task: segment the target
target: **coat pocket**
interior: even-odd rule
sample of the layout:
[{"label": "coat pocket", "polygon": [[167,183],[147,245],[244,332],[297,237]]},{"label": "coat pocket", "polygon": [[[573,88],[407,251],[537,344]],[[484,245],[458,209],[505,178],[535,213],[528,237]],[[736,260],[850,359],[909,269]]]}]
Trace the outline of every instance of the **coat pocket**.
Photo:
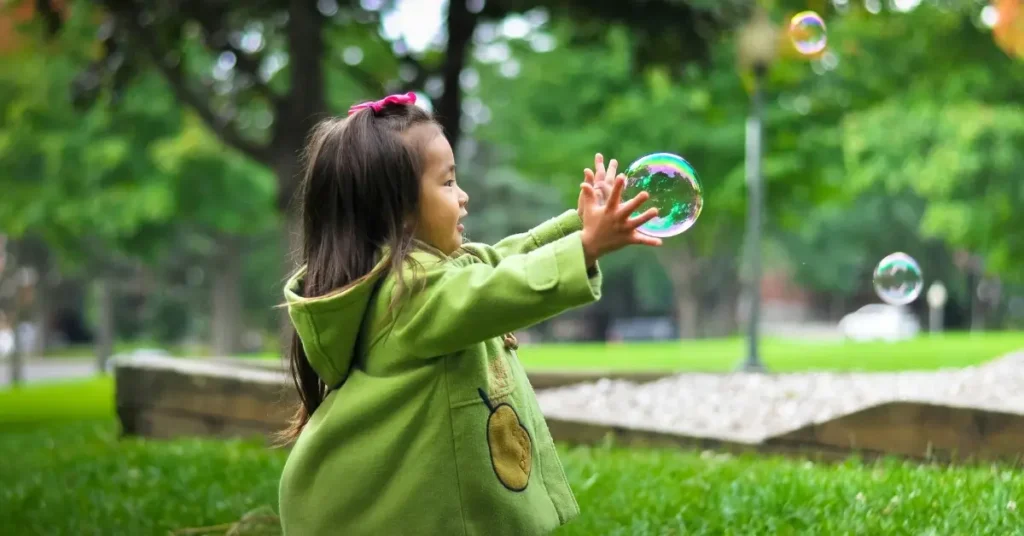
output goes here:
[{"label": "coat pocket", "polygon": [[494,536],[533,534],[547,534],[559,525],[559,517],[545,487],[537,462],[533,430],[515,396],[494,397],[481,388],[475,403],[451,409],[457,472],[468,534]]}]

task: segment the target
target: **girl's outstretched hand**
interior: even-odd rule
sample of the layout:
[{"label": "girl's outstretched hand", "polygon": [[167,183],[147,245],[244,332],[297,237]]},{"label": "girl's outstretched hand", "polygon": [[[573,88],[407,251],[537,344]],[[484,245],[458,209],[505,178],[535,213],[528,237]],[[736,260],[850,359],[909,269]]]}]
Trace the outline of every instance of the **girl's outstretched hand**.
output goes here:
[{"label": "girl's outstretched hand", "polygon": [[650,197],[646,191],[627,201],[622,201],[621,195],[626,183],[625,176],[621,174],[614,179],[609,196],[602,205],[599,199],[597,189],[591,182],[581,183],[580,206],[583,228],[581,237],[587,266],[592,267],[598,258],[631,244],[659,246],[663,243],[660,239],[644,235],[637,230],[640,226],[656,217],[658,212],[656,208],[652,208],[635,217],[630,216]]},{"label": "girl's outstretched hand", "polygon": [[[603,156],[600,152],[595,155],[595,164],[594,171],[588,168],[584,170],[584,174],[585,182],[594,186],[597,194],[598,203],[603,205],[610,196],[612,187],[612,182],[611,178],[616,176],[618,162],[613,158],[609,163],[607,170],[605,169]],[[583,208],[584,200],[581,192],[578,204],[578,212],[581,218],[583,217]]]}]

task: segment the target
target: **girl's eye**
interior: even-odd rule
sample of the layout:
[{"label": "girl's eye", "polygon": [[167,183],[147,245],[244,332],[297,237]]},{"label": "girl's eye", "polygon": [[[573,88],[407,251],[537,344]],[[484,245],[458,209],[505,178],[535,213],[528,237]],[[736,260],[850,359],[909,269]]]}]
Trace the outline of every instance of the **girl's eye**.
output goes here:
[{"label": "girl's eye", "polygon": [[452,179],[445,182],[445,186],[449,186],[449,187],[454,185],[455,181],[456,180]]}]

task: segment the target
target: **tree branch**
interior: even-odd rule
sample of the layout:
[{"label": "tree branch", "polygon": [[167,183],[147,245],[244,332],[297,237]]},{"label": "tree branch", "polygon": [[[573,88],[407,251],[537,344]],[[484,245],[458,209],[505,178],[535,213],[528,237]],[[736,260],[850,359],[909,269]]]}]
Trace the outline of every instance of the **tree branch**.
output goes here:
[{"label": "tree branch", "polygon": [[387,90],[385,84],[379,80],[369,72],[356,66],[342,62],[340,66],[344,71],[367,91],[372,94],[383,94]]},{"label": "tree branch", "polygon": [[137,15],[131,10],[120,9],[108,0],[106,3],[117,18],[123,31],[128,32],[131,38],[139,43],[165,79],[178,100],[193,109],[208,126],[227,144],[241,151],[257,161],[266,164],[270,163],[267,148],[244,139],[231,125],[229,119],[216,115],[209,105],[210,97],[202,94],[189,86],[180,64],[172,66],[165,61],[166,51],[162,51],[152,32],[140,26]]},{"label": "tree branch", "polygon": [[203,42],[212,50],[223,52],[230,52],[236,57],[236,65],[239,71],[249,78],[255,90],[269,101],[272,107],[279,103],[281,96],[276,94],[268,85],[261,80],[259,73],[261,62],[261,57],[250,54],[234,46],[225,36],[227,32],[226,23],[226,12],[221,4],[221,9],[217,10],[217,6],[204,2],[190,4],[190,12],[200,24],[203,30]]},{"label": "tree branch", "polygon": [[61,29],[63,25],[63,21],[58,10],[53,4],[52,0],[36,0],[36,4],[35,8],[46,23],[47,33],[51,36],[56,35]]}]

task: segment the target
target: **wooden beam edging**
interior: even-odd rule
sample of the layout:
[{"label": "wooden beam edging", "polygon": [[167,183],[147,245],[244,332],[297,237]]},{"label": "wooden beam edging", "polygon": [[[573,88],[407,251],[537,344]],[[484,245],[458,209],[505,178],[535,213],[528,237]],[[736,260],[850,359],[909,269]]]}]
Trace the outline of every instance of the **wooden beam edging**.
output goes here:
[{"label": "wooden beam edging", "polygon": [[924,402],[894,401],[882,403],[820,423],[811,424],[755,442],[743,442],[642,429],[613,424],[577,421],[547,417],[549,429],[556,440],[574,444],[596,445],[606,442],[631,447],[681,448],[719,451],[734,454],[755,453],[826,462],[840,462],[856,456],[866,461],[889,457],[924,462],[965,465],[995,462],[1018,464],[1024,456],[1024,415],[966,407],[956,407]]},{"label": "wooden beam edging", "polygon": [[780,446],[809,444],[852,452],[869,451],[881,452],[888,456],[947,463],[966,464],[996,461],[1017,463],[1024,454],[1024,414],[922,401],[901,400],[881,403],[819,423],[813,423],[768,439],[766,443]]},{"label": "wooden beam edging", "polygon": [[727,453],[734,455],[754,454],[783,456],[790,458],[828,462],[841,462],[856,454],[867,459],[884,457],[889,454],[867,450],[857,451],[824,445],[787,441],[742,442],[716,438],[694,436],[608,424],[577,421],[546,417],[549,429],[555,441],[578,445],[587,445],[591,446],[609,443],[615,446],[634,448],[655,448],[711,451]]}]

